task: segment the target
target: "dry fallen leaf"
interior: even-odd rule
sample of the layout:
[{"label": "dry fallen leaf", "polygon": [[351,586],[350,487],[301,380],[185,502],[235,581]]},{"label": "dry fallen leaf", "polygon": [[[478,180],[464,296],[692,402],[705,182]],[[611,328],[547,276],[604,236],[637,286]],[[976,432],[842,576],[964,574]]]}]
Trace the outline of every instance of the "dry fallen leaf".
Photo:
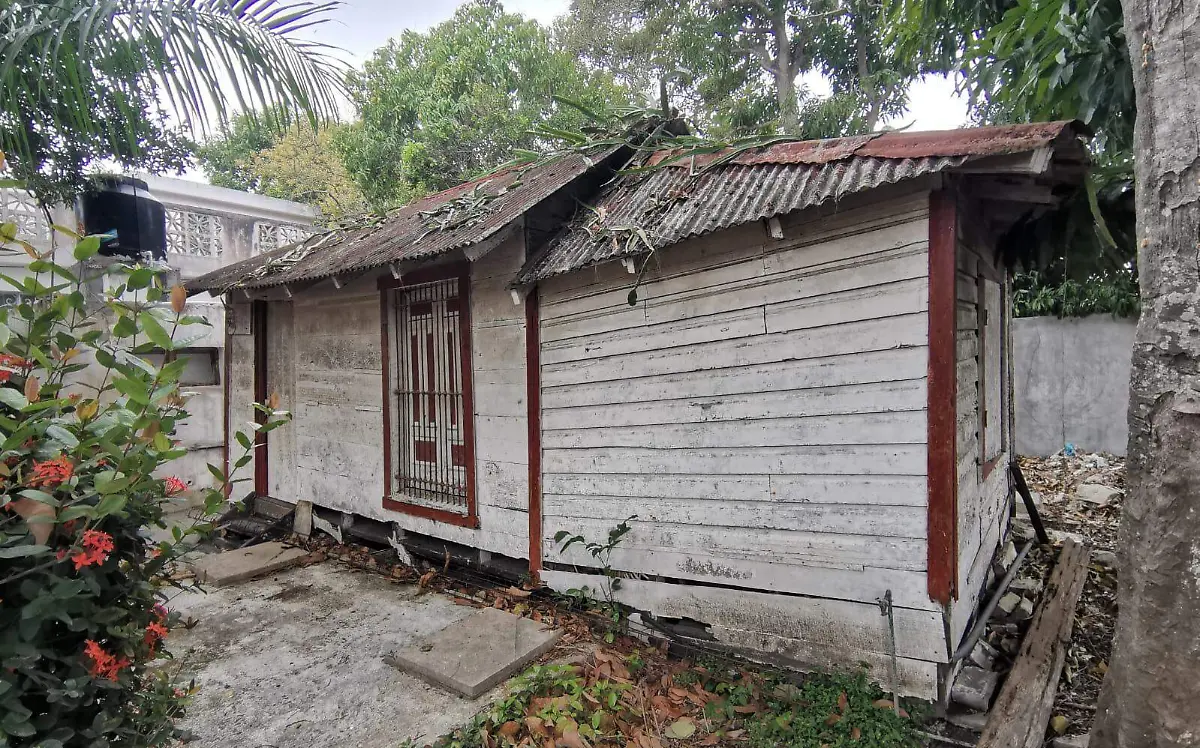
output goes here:
[{"label": "dry fallen leaf", "polygon": [[893,701],[886,699],[880,699],[873,702],[873,706],[877,708],[885,709],[889,709],[893,708]]},{"label": "dry fallen leaf", "polygon": [[852,728],[851,735],[851,739],[855,741],[859,740],[861,738],[862,732],[860,728],[856,726],[856,727]]},{"label": "dry fallen leaf", "polygon": [[842,719],[841,715],[835,713],[831,713],[824,722],[826,726],[834,726]]},{"label": "dry fallen leaf", "polygon": [[54,527],[55,512],[53,507],[31,499],[22,497],[10,502],[7,506],[23,518],[28,525],[30,533],[38,545],[43,545],[48,539]]},{"label": "dry fallen leaf", "polygon": [[520,729],[520,723],[513,721],[509,721],[502,724],[496,731],[498,735],[509,740],[515,740],[515,738]]},{"label": "dry fallen leaf", "polygon": [[422,575],[419,579],[419,587],[423,588],[428,586],[437,573],[436,570],[430,570]]},{"label": "dry fallen leaf", "polygon": [[691,737],[696,731],[696,724],[689,718],[684,717],[679,719],[674,722],[665,730],[664,734],[668,737],[682,740]]},{"label": "dry fallen leaf", "polygon": [[838,709],[840,713],[844,715],[847,712],[849,704],[848,703],[848,698],[846,693],[842,692],[839,696],[838,701]]},{"label": "dry fallen leaf", "polygon": [[175,314],[179,315],[183,313],[186,304],[187,294],[186,288],[182,285],[175,285],[170,292],[170,305]]}]

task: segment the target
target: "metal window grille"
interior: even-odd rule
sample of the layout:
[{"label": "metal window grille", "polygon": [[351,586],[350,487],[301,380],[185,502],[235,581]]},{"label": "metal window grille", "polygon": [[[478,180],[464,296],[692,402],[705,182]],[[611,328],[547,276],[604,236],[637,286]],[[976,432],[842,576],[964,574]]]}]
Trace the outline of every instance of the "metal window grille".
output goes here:
[{"label": "metal window grille", "polygon": [[469,511],[465,413],[464,408],[462,343],[467,333],[460,307],[459,280],[452,279],[394,291],[395,337],[392,342],[395,354],[396,452],[396,492],[409,502],[466,515]]}]

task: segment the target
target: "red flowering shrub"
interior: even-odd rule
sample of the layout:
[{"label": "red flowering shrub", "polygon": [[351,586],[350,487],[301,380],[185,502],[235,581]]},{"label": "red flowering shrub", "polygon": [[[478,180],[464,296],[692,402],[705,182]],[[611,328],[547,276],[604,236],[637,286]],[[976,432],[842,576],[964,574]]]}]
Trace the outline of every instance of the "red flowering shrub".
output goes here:
[{"label": "red flowering shrub", "polygon": [[[91,236],[78,242],[74,255],[82,264],[69,269],[38,256],[24,281],[9,280],[24,298],[17,307],[0,311],[0,746],[117,747],[160,746],[175,742],[174,720],[181,714],[191,689],[174,684],[164,667],[150,667],[153,660],[167,656],[172,619],[163,604],[173,583],[168,580],[186,536],[205,530],[203,524],[174,535],[174,541],[152,544],[142,531],[149,526],[162,527],[166,499],[188,489],[178,477],[153,477],[184,452],[173,437],[176,428],[189,414],[177,383],[185,362],[182,358],[155,369],[140,356],[154,348],[174,351],[176,330],[204,320],[183,315],[186,293],[178,286],[168,294],[160,277],[149,268],[107,265],[104,275],[123,275],[124,281],[97,303],[81,277],[100,242]],[[230,477],[210,465],[218,481],[204,492],[205,510],[210,515],[223,508]],[[286,422],[266,406],[256,406],[269,416],[259,429],[270,430]],[[247,465],[254,440],[238,435],[249,446],[234,465]],[[0,227],[0,242],[16,232],[10,224]]]}]

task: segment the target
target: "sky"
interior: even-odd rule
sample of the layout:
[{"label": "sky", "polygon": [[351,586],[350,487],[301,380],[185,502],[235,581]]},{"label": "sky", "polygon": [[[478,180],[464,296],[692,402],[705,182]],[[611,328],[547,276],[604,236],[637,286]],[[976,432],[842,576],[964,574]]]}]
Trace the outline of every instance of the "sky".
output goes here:
[{"label": "sky", "polygon": [[[353,65],[360,65],[378,48],[407,29],[423,31],[450,18],[462,0],[343,0],[342,4],[332,11],[329,22],[311,28],[307,35],[316,40],[344,50],[339,56]],[[953,82],[939,76],[930,76],[911,86],[909,112],[907,116],[887,122],[888,126],[920,130],[952,129],[966,123],[966,104],[963,98],[955,94]],[[568,10],[569,0],[504,0],[505,8],[547,24]],[[803,81],[814,94],[828,93],[828,87],[818,75],[803,76]],[[204,181],[198,170],[192,170],[184,177]]]}]

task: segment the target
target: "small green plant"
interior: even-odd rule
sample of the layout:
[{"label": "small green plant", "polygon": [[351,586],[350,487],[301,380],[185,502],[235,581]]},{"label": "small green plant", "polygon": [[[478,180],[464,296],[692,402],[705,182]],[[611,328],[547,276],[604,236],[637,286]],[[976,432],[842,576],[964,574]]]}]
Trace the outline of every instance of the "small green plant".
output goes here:
[{"label": "small green plant", "polygon": [[[593,605],[590,587],[572,588],[566,592],[567,597],[572,600],[572,606],[583,608],[599,608],[602,613],[611,619],[615,627],[619,628],[622,621],[622,610],[614,598],[622,580],[611,567],[611,556],[613,552],[631,530],[630,522],[638,517],[633,514],[608,531],[606,542],[602,543],[587,540],[583,535],[578,534],[572,535],[569,531],[561,530],[556,533],[555,542],[560,544],[559,553],[565,553],[572,545],[582,544],[587,552],[599,563],[602,572],[607,581],[600,588],[604,596],[603,603],[599,605]],[[606,635],[606,641],[612,643],[615,639],[615,632],[611,629]]]},{"label": "small green plant", "polygon": [[797,684],[789,680],[775,680],[768,689],[768,710],[756,714],[746,722],[750,748],[759,748],[827,746],[831,748],[850,748],[854,746],[887,746],[891,748],[917,748],[921,745],[913,718],[903,709],[897,715],[888,696],[868,680],[864,672],[853,674],[809,674]]}]

